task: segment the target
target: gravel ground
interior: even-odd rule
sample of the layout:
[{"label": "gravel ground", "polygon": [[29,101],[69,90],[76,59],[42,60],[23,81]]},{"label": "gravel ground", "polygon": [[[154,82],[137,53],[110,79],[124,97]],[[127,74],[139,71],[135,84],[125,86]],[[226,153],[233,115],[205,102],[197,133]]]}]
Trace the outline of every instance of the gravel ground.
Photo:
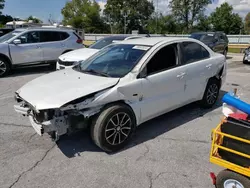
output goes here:
[{"label": "gravel ground", "polygon": [[[81,132],[71,136],[65,136],[56,144],[50,141],[48,136],[41,137],[37,135],[26,118],[18,115],[13,109],[14,102],[13,93],[25,83],[39,76],[51,71],[46,67],[37,67],[16,70],[8,77],[0,79],[0,187],[3,188],[35,188],[39,187],[54,188],[101,188],[161,188],[165,187],[184,188],[212,188],[209,172],[219,172],[220,168],[209,163],[209,157],[211,129],[217,125],[222,117],[220,99],[213,109],[207,110],[203,110],[193,104],[184,107],[150,121],[144,124],[139,127],[135,136],[130,145],[122,151],[115,154],[109,155],[103,152],[93,144],[87,132]],[[239,90],[240,97],[250,103],[250,84],[248,80],[250,70],[250,66],[244,65],[239,60],[229,57],[228,62],[229,67],[227,81],[221,92],[221,96],[236,86]]]}]

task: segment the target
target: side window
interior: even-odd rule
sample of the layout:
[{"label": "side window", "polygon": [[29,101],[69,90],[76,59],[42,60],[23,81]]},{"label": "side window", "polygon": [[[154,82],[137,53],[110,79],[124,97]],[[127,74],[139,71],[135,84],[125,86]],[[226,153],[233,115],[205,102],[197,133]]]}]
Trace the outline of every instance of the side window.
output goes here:
[{"label": "side window", "polygon": [[220,34],[219,37],[219,41],[224,42],[225,42],[225,40],[222,34]]},{"label": "side window", "polygon": [[65,32],[60,32],[60,39],[63,40],[67,39],[69,36],[69,34]]},{"label": "side window", "polygon": [[40,32],[41,42],[49,42],[60,41],[61,39],[60,33],[59,32],[49,31],[42,31]]},{"label": "side window", "polygon": [[178,61],[177,50],[177,44],[172,44],[167,46],[166,46],[159,50],[151,59],[148,63],[146,69],[147,67],[147,75],[148,75],[160,72],[174,67],[177,66]]},{"label": "side window", "polygon": [[22,44],[37,43],[41,42],[40,41],[40,39],[39,32],[35,31],[30,31],[32,32],[28,32],[20,36],[18,39],[20,39]]},{"label": "side window", "polygon": [[210,56],[209,52],[202,46],[200,44],[193,42],[183,42],[182,44],[183,46],[184,64],[188,64],[194,62],[209,58]]}]

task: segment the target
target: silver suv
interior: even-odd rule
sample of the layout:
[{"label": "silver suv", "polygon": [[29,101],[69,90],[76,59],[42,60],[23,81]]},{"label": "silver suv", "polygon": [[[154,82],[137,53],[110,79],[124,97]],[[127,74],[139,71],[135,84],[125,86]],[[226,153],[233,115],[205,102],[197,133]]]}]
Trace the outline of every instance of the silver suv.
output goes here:
[{"label": "silver suv", "polygon": [[83,47],[82,41],[81,37],[77,35],[74,31],[69,29],[51,28],[39,28],[17,29],[1,37],[0,38],[0,77],[7,75],[10,70],[15,67],[24,65],[33,64],[44,64],[42,63],[51,64],[52,66],[56,66],[56,61],[60,55],[73,50],[78,49]]}]

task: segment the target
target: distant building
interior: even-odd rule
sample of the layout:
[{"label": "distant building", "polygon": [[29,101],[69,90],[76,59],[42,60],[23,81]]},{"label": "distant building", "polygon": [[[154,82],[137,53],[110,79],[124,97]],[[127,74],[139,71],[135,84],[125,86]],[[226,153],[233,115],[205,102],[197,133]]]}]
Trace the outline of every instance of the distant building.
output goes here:
[{"label": "distant building", "polygon": [[15,21],[7,22],[6,24],[6,28],[20,28],[35,27],[44,25],[46,24],[33,23],[30,19],[27,23],[27,21]]}]

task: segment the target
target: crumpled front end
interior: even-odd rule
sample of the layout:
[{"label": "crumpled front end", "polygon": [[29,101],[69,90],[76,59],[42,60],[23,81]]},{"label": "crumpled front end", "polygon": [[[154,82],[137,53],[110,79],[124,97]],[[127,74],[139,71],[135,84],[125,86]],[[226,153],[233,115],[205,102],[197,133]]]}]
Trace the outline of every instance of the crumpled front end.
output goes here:
[{"label": "crumpled front end", "polygon": [[100,111],[101,107],[87,108],[81,110],[76,108],[64,109],[56,109],[38,110],[26,101],[24,100],[16,94],[15,100],[19,103],[14,106],[15,111],[24,116],[28,117],[32,126],[41,137],[44,133],[48,133],[54,141],[59,140],[59,137],[65,134],[69,134],[78,130],[84,129],[88,126],[89,122],[89,118]]},{"label": "crumpled front end", "polygon": [[61,109],[51,109],[39,111],[37,110],[31,105],[30,104],[19,97],[16,97],[16,99],[19,104],[14,106],[15,111],[23,115],[28,117],[32,126],[39,135],[41,136],[45,133],[47,133],[51,135],[52,139],[57,140],[60,138],[58,137],[65,134],[68,132],[69,124],[69,115],[65,112],[59,110]]}]

